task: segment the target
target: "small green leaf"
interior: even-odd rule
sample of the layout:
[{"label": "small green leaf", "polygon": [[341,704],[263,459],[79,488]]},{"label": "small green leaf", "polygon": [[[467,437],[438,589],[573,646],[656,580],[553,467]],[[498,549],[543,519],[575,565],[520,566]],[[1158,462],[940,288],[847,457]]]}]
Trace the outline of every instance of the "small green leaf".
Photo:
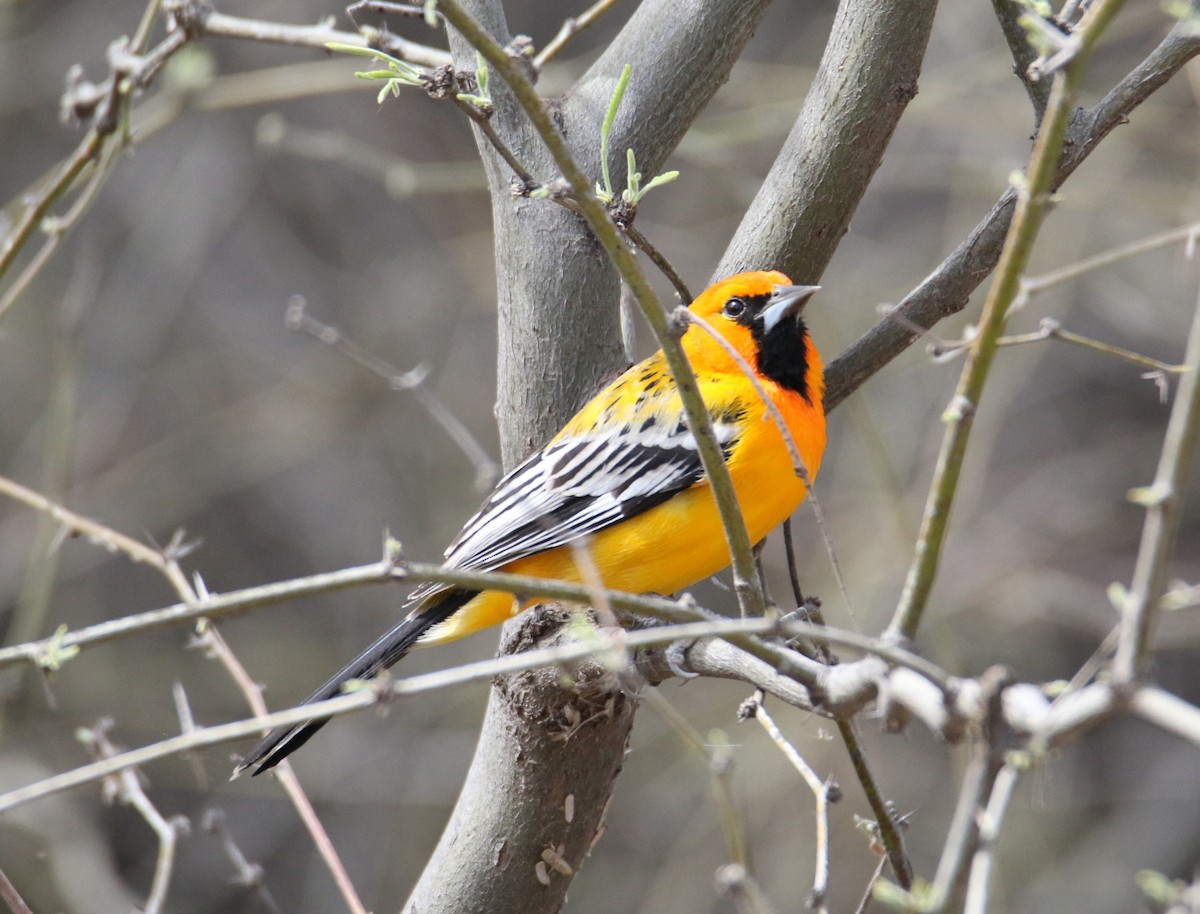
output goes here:
[{"label": "small green leaf", "polygon": [[53,635],[46,641],[45,646],[36,654],[35,661],[39,667],[48,672],[57,672],[69,660],[75,657],[81,651],[77,645],[64,645],[63,642],[68,632],[68,627],[64,624],[58,627]]},{"label": "small green leaf", "polygon": [[1173,904],[1178,898],[1182,886],[1178,883],[1174,882],[1162,873],[1144,868],[1136,873],[1135,880],[1139,888],[1149,901],[1163,907]]},{"label": "small green leaf", "polygon": [[641,189],[641,196],[643,196],[652,189],[670,183],[679,177],[680,171],[674,170],[656,176]]},{"label": "small green leaf", "polygon": [[438,27],[439,21],[438,22],[437,4],[436,0],[425,0],[424,7],[423,16],[426,23],[429,27],[434,28]]},{"label": "small green leaf", "polygon": [[631,74],[631,65],[625,64],[612,97],[602,125],[600,157],[604,192],[605,196],[601,198],[607,202],[613,200],[613,193],[608,164],[609,138],[613,124]]}]

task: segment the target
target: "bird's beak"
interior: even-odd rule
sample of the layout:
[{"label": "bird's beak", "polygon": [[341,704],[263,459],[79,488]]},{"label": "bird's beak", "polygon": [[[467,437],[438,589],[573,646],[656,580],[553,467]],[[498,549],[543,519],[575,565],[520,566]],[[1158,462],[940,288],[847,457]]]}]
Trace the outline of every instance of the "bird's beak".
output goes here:
[{"label": "bird's beak", "polygon": [[768,333],[786,316],[799,317],[806,303],[821,287],[817,286],[790,285],[776,285],[768,303],[761,313],[764,331]]}]

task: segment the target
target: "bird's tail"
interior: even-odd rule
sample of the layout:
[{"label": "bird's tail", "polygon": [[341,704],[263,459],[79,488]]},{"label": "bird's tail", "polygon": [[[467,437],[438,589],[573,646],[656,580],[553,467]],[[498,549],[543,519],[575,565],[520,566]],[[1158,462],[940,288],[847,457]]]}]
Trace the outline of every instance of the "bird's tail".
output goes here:
[{"label": "bird's tail", "polygon": [[[305,700],[304,704],[319,702],[339,695],[347,681],[370,679],[399,661],[429,629],[447,619],[478,594],[477,591],[452,590],[436,603],[421,607],[383,635]],[[294,725],[275,728],[235,767],[233,778],[249,769],[253,777],[269,770],[302,745],[328,721],[329,717],[321,717]]]}]

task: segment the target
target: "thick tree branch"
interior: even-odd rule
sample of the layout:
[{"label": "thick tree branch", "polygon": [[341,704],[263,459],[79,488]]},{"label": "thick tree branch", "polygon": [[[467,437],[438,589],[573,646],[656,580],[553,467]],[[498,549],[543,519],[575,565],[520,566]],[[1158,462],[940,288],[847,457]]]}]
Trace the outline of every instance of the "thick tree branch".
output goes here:
[{"label": "thick tree branch", "polygon": [[936,5],[935,0],[847,0],[841,3],[821,63],[797,121],[716,271],[717,276],[770,266],[784,270],[796,282],[817,282],[836,249],[909,101],[914,97]]}]

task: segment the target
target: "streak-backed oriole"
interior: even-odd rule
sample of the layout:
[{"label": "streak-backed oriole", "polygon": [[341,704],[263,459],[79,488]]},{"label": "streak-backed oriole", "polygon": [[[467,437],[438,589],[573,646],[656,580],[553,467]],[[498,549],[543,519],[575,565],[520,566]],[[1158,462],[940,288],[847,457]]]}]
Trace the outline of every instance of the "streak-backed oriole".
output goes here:
[{"label": "streak-backed oriole", "polygon": [[[576,549],[583,545],[606,588],[639,593],[672,593],[720,570],[731,562],[721,520],[676,386],[661,351],[626,371],[582,408],[551,441],[507,474],[445,552],[448,567],[490,570],[582,583]],[[751,272],[730,277],[705,290],[691,305],[753,368],[756,381],[781,414],[811,480],[817,474],[826,440],[821,359],[809,337],[800,312],[817,287],[795,286],[780,272]],[[720,343],[698,326],[690,326],[681,345],[693,369],[730,474],[751,540],[756,543],[794,511],[806,494],[783,437],[754,383]],[[370,678],[395,663],[416,644],[442,643],[501,622],[540,599],[535,595],[518,602],[510,593],[428,584],[411,594],[412,612],[309,697],[309,703],[336,696],[346,681]],[[242,762],[235,771],[265,772],[305,742],[327,719],[274,730]]]}]

